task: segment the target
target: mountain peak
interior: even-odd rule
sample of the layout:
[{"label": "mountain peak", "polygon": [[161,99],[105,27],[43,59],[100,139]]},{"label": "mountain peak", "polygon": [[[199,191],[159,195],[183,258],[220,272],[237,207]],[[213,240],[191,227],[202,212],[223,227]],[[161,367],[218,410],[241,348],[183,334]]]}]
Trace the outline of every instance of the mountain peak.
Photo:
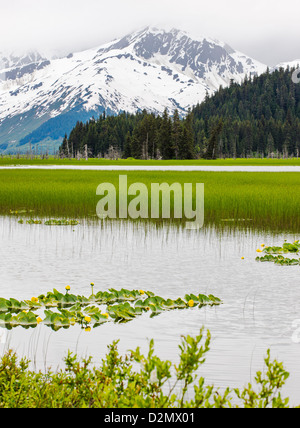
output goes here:
[{"label": "mountain peak", "polygon": [[98,53],[101,54],[118,50],[155,64],[159,63],[170,68],[175,65],[178,71],[184,73],[187,69],[193,78],[200,79],[207,77],[213,68],[224,80],[229,82],[230,78],[234,78],[237,74],[243,77],[247,74],[256,74],[258,70],[262,73],[266,68],[266,66],[234,50],[230,46],[223,42],[202,36],[194,37],[186,31],[175,28],[161,28],[154,26],[149,26],[127,35],[123,38],[116,41],[99,49]]}]

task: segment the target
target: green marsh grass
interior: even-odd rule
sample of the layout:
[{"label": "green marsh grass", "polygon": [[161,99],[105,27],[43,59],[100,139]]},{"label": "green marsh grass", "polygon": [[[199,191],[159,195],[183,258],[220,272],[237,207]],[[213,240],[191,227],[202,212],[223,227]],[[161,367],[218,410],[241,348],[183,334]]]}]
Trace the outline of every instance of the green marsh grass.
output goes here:
[{"label": "green marsh grass", "polygon": [[205,183],[205,224],[217,223],[219,224],[246,223],[255,228],[263,228],[273,230],[298,231],[300,226],[300,173],[290,173],[192,172],[163,172],[127,171],[119,172],[107,171],[49,170],[32,170],[0,170],[0,215],[10,215],[10,211],[26,210],[34,210],[32,215],[36,218],[43,217],[65,217],[74,219],[95,216],[97,203],[101,198],[95,194],[99,184],[107,182],[115,185],[118,191],[119,175],[124,174],[128,176],[128,185],[138,182],[146,184],[149,192],[149,204],[151,200],[151,183]]},{"label": "green marsh grass", "polygon": [[48,159],[42,159],[40,156],[32,159],[26,157],[6,156],[2,156],[0,159],[0,166],[32,165],[39,166],[63,165],[92,166],[107,166],[111,165],[118,166],[177,166],[181,165],[186,166],[300,166],[300,158],[279,159],[263,158],[251,158],[247,159],[243,158],[232,159],[234,158],[211,160],[206,160],[202,159],[194,160],[147,160],[125,159],[112,160],[106,159],[91,158],[87,160],[83,159],[79,160],[75,159],[59,159],[50,156]]}]

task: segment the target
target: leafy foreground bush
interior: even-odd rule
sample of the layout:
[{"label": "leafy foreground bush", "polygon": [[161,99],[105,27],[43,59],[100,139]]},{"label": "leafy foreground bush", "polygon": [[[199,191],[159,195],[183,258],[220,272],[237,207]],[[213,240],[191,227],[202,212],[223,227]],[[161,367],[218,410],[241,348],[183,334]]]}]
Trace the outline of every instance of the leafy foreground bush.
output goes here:
[{"label": "leafy foreground bush", "polygon": [[[90,407],[107,408],[214,408],[236,407],[255,408],[279,408],[288,407],[289,400],[281,397],[280,391],[289,375],[277,361],[271,362],[269,350],[265,360],[266,368],[265,374],[258,372],[255,379],[257,392],[250,383],[244,390],[227,390],[222,394],[212,386],[206,386],[204,378],[198,378],[196,372],[205,361],[205,356],[209,349],[211,337],[209,331],[205,336],[203,328],[197,337],[184,337],[180,345],[180,359],[178,365],[174,365],[169,361],[163,361],[154,354],[154,341],[150,342],[148,355],[142,355],[139,348],[128,353],[123,357],[119,355],[116,342],[109,346],[109,351],[99,368],[93,367],[91,358],[79,362],[75,356],[69,352],[65,360],[66,369],[55,373],[50,372],[46,374],[29,371],[29,361],[24,359],[18,360],[16,354],[9,350],[3,357],[0,364],[0,408],[86,408]],[[173,386],[168,385],[174,379]],[[193,389],[193,398],[189,398]]]}]

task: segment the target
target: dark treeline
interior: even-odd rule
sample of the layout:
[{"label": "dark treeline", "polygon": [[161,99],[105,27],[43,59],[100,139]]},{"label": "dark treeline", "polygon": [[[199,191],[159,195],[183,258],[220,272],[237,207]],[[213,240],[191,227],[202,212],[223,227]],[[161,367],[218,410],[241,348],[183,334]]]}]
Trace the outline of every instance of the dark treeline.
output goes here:
[{"label": "dark treeline", "polygon": [[196,143],[202,153],[205,149],[210,131],[222,117],[223,123],[223,128],[218,140],[217,155],[235,157],[243,157],[256,155],[267,156],[279,154],[286,156],[298,156],[300,152],[300,84],[293,83],[292,78],[293,70],[285,70],[281,69],[272,73],[268,72],[258,77],[246,78],[243,84],[239,85],[232,82],[229,88],[219,90],[212,98],[207,97],[203,103],[195,107],[193,111],[194,119],[194,128]]},{"label": "dark treeline", "polygon": [[104,113],[100,116],[98,120],[93,119],[86,123],[78,122],[68,137],[66,135],[60,150],[62,156],[71,157],[75,157],[80,154],[84,156],[117,158],[120,157],[127,158],[132,157],[138,159],[193,159],[195,156],[193,125],[193,117],[191,112],[187,115],[185,119],[180,119],[178,112],[176,111],[171,119],[166,109],[162,116],[144,111],[134,114],[122,113],[117,116],[108,116]]},{"label": "dark treeline", "polygon": [[281,69],[272,73],[268,72],[258,77],[246,78],[241,86],[232,81],[229,88],[221,88],[211,97],[207,96],[203,103],[199,104],[189,112],[185,118],[180,118],[177,110],[171,118],[166,109],[162,116],[144,111],[133,114],[123,113],[117,116],[107,116],[103,113],[98,120],[93,119],[86,123],[78,122],[67,138],[67,134],[60,149],[61,156],[71,157],[84,156],[116,158],[157,159],[182,159],[230,157],[300,156],[300,85],[292,82],[292,70]]}]

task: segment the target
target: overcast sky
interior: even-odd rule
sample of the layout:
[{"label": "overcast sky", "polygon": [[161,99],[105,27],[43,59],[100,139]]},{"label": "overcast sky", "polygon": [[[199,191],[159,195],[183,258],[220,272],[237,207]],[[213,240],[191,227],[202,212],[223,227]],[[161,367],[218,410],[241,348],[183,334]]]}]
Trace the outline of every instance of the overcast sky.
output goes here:
[{"label": "overcast sky", "polygon": [[36,49],[51,52],[56,51],[63,54],[96,46],[122,36],[136,29],[150,25],[162,26],[166,25],[190,31],[194,34],[218,39],[226,42],[234,48],[268,65],[274,65],[280,62],[300,59],[300,4],[299,0],[253,0],[249,1],[233,0],[95,0],[0,0],[0,50],[18,49],[23,50]]}]

